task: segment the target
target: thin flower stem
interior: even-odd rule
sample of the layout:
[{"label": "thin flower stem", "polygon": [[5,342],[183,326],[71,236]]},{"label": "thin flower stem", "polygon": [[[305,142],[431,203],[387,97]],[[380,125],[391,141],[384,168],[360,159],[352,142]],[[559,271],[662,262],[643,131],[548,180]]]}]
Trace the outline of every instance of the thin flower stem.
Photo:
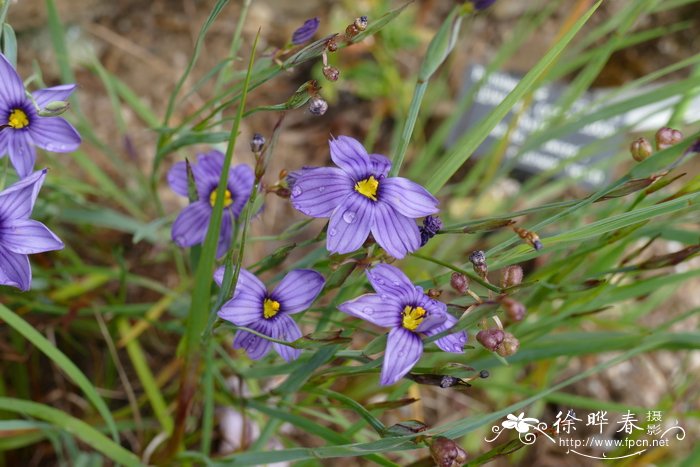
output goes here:
[{"label": "thin flower stem", "polygon": [[426,80],[417,82],[401,136],[399,141],[399,145],[394,154],[392,162],[392,167],[389,175],[394,178],[398,174],[404,159],[406,151],[412,135],[418,115],[422,100],[429,84]]},{"label": "thin flower stem", "polygon": [[501,293],[501,288],[498,287],[482,279],[478,276],[468,271],[462,269],[449,263],[427,256],[415,253],[410,254],[414,257],[428,261],[440,265],[467,276],[473,281],[478,283],[492,292]]}]

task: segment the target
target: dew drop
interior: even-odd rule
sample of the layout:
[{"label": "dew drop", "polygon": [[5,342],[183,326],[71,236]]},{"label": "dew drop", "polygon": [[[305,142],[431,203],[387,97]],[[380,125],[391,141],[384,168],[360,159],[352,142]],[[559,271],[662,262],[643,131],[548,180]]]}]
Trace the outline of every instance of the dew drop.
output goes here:
[{"label": "dew drop", "polygon": [[398,280],[394,280],[396,281],[393,281],[393,284],[396,286],[400,286],[400,282]]},{"label": "dew drop", "polygon": [[301,195],[302,194],[302,190],[300,186],[299,187],[298,185],[294,187],[292,191],[292,196],[296,197]]},{"label": "dew drop", "polygon": [[318,192],[322,192],[325,191],[325,187],[323,186],[322,186],[318,188]]},{"label": "dew drop", "polygon": [[380,297],[381,300],[384,301],[388,300],[388,296],[385,294],[381,294]]},{"label": "dew drop", "polygon": [[385,281],[383,279],[379,278],[375,281],[380,285],[384,285],[385,283]]},{"label": "dew drop", "polygon": [[461,352],[462,350],[463,349],[459,346],[455,346],[453,349],[454,352]]},{"label": "dew drop", "polygon": [[398,357],[403,357],[407,354],[406,353],[405,351],[401,351],[398,353]]},{"label": "dew drop", "polygon": [[365,313],[367,315],[372,315],[374,313],[374,309],[370,307],[366,307],[364,308],[363,309],[363,313]]},{"label": "dew drop", "polygon": [[342,216],[344,221],[349,224],[351,224],[355,221],[356,217],[356,213],[353,211],[345,211]]},{"label": "dew drop", "polygon": [[331,228],[330,230],[329,228],[328,235],[331,236],[335,236],[337,232],[336,229]]}]

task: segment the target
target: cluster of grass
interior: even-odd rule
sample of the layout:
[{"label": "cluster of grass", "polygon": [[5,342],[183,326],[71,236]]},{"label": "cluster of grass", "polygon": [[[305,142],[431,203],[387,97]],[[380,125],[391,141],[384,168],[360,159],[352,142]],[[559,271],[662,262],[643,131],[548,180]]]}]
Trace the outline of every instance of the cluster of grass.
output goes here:
[{"label": "cluster of grass", "polygon": [[[127,134],[121,111],[126,107],[158,135],[150,173],[143,173],[98,137],[76,100],[71,115],[86,144],[105,155],[99,164],[82,149],[70,156],[81,172],[78,176],[58,157],[50,159],[51,175],[34,212],[66,242],[66,250],[33,258],[33,291],[20,294],[5,288],[1,292],[0,464],[28,463],[36,452],[63,465],[140,464],[252,465],[286,461],[315,466],[330,458],[360,458],[382,465],[430,465],[426,445],[438,435],[469,444],[473,466],[509,451],[481,441],[486,430],[512,412],[541,417],[548,402],[573,409],[623,412],[629,407],[622,401],[572,395],[566,388],[635,357],[669,350],[679,364],[700,347],[700,331],[677,324],[691,322],[698,309],[686,309],[646,324],[645,317],[661,309],[685,282],[698,279],[700,268],[675,269],[698,252],[700,181],[692,156],[682,157],[698,136],[698,126],[686,109],[700,87],[699,54],[622,85],[592,109],[571,111],[615,52],[690,26],[686,23],[649,29],[634,27],[644,18],[696,5],[692,0],[643,0],[627,2],[612,15],[600,15],[601,2],[577,1],[549,48],[504,100],[448,147],[447,142],[462,114],[469,109],[482,82],[454,101],[454,111],[435,128],[428,125],[432,110],[446,100],[453,55],[469,39],[471,19],[456,5],[436,31],[414,76],[402,80],[390,58],[420,45],[411,33],[418,6],[374,5],[368,28],[338,50],[375,37],[362,63],[344,64],[342,80],[366,99],[388,99],[388,114],[374,116],[364,142],[371,149],[388,119],[394,121],[390,147],[394,173],[413,178],[441,198],[443,207],[458,199],[469,199],[468,209],[440,212],[446,228],[425,247],[400,263],[407,275],[427,287],[439,288],[455,313],[476,303],[471,296],[457,296],[449,289],[450,273],[459,271],[473,278],[471,290],[485,301],[460,318],[458,328],[469,330],[470,347],[460,356],[428,351],[412,373],[471,379],[482,369],[492,377],[437,391],[407,378],[386,389],[377,384],[386,335],[336,311],[336,305],[369,290],[361,267],[373,250],[330,258],[317,224],[280,222],[265,238],[253,238],[249,228],[264,196],[250,202],[241,217],[232,251],[226,258],[228,279],[234,279],[242,266],[257,272],[270,271],[274,281],[293,268],[315,268],[328,278],[318,306],[302,315],[300,322],[312,335],[296,343],[305,352],[291,365],[272,355],[254,364],[242,353],[231,350],[232,326],[215,321],[215,312],[229,291],[212,287],[217,227],[211,228],[203,245],[184,252],[169,241],[173,214],[165,211],[160,198],[165,162],[191,157],[197,144],[226,146],[226,163],[232,161],[242,119],[259,112],[304,112],[304,87],[285,104],[252,107],[245,104],[263,83],[286,79],[285,71],[319,59],[327,43],[322,39],[281,58],[256,50],[257,39],[242,34],[250,1],[243,1],[229,54],[216,67],[192,77],[212,25],[221,18],[228,1],[218,0],[201,29],[189,63],[171,95],[165,115],[156,115],[127,84],[95,60],[90,67],[109,93],[118,129]],[[492,197],[519,156],[551,139],[656,102],[672,109],[669,125],[682,129],[688,138],[639,162],[632,161],[626,146],[595,165],[613,175],[610,182],[581,197],[572,197],[572,178],[554,177],[576,158],[526,180],[515,194]],[[470,160],[495,126],[512,111],[527,106],[538,87],[573,76],[558,103],[558,114],[530,136],[513,160],[504,158],[510,132],[484,158]],[[506,327],[521,342],[519,351],[505,359],[481,348],[473,336],[493,315],[504,316],[493,298],[505,292],[527,306],[527,318]],[[455,391],[464,391],[483,407],[446,420],[424,420],[394,424],[399,409],[423,394],[448,407]],[[487,74],[501,69],[565,2],[553,1],[527,11],[512,27],[515,40],[504,42],[487,65]],[[700,411],[695,375],[685,374],[653,408],[688,425],[697,422]],[[513,290],[484,282],[471,272],[468,253],[484,249],[492,273],[514,263],[526,266],[525,282]],[[234,453],[217,454],[223,439],[216,408],[230,407],[242,414],[241,424],[260,428],[253,439],[243,430],[241,446]],[[63,82],[75,82],[64,30],[53,0],[47,0],[48,25]],[[700,460],[700,448],[685,441],[650,458],[696,465]],[[283,245],[272,256],[241,264],[252,241]],[[536,251],[504,224],[511,220],[539,235],[545,248]],[[183,110],[177,104],[194,91],[212,92],[199,108]],[[649,247],[675,241],[681,253],[649,257]],[[283,124],[269,138],[268,157],[280,157],[276,134],[286,131]],[[177,276],[176,287],[162,283],[163,270]],[[6,23],[2,33],[5,48],[14,36]],[[581,154],[590,155],[607,143],[599,140]],[[220,223],[223,202],[217,203],[212,225]],[[488,217],[475,217],[487,202]],[[269,448],[272,439],[283,446]]]}]

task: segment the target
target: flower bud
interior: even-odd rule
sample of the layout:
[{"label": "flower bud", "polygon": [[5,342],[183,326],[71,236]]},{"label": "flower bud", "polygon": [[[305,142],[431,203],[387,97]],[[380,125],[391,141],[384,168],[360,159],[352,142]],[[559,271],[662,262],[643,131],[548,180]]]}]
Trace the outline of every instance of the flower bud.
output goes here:
[{"label": "flower bud", "polygon": [[323,98],[315,97],[311,99],[309,106],[309,110],[311,114],[318,116],[324,115],[328,109],[328,104]]},{"label": "flower bud", "polygon": [[642,137],[632,142],[630,146],[630,151],[633,158],[637,161],[642,161],[648,157],[652,154],[653,150],[651,145],[647,139]]},{"label": "flower bud", "polygon": [[364,31],[367,27],[368,23],[368,19],[367,16],[363,16],[356,18],[354,22],[354,26],[360,31]]},{"label": "flower bud", "polygon": [[517,301],[510,298],[506,298],[501,301],[501,304],[505,310],[509,318],[514,321],[521,321],[524,317],[526,313],[526,307],[521,303]]},{"label": "flower bud", "polygon": [[505,332],[503,330],[496,328],[489,328],[491,329],[482,330],[477,333],[476,338],[478,342],[488,350],[492,351],[496,351],[499,346],[501,345],[504,340],[505,336]]},{"label": "flower bud", "polygon": [[438,217],[429,215],[424,218],[423,222],[423,226],[419,227],[421,238],[421,246],[427,245],[428,240],[436,235],[443,226],[442,222]]},{"label": "flower bud", "polygon": [[39,110],[38,115],[42,117],[51,117],[58,116],[62,114],[70,108],[70,103],[66,101],[54,101],[47,103],[45,107]]},{"label": "flower bud", "polygon": [[655,137],[657,149],[662,150],[672,146],[680,142],[683,138],[683,134],[679,131],[669,127],[663,127],[657,131]]},{"label": "flower bud", "polygon": [[523,279],[523,272],[522,268],[518,265],[511,265],[501,270],[501,286],[504,288],[516,286],[521,284]]},{"label": "flower bud", "polygon": [[431,288],[429,290],[428,288],[427,294],[430,298],[435,299],[439,298],[441,296],[442,292],[442,290],[441,289]]},{"label": "flower bud", "polygon": [[330,38],[326,43],[326,47],[329,52],[333,52],[337,51],[338,47],[338,45],[335,39],[336,38]]},{"label": "flower bud", "polygon": [[430,452],[433,459],[438,467],[452,467],[461,466],[467,461],[467,453],[454,441],[444,437],[437,437],[433,439],[430,448]]},{"label": "flower bud", "polygon": [[468,260],[472,263],[474,271],[483,279],[485,278],[488,272],[488,268],[486,264],[486,257],[484,251],[478,250],[471,253]]},{"label": "flower bud", "polygon": [[324,66],[322,72],[323,70],[323,75],[330,81],[337,81],[340,73],[338,69],[334,67],[330,66]]},{"label": "flower bud", "polygon": [[457,272],[453,272],[451,276],[450,283],[451,286],[454,290],[463,295],[466,294],[469,288],[469,278],[462,274]]},{"label": "flower bud", "polygon": [[498,346],[495,350],[498,355],[505,357],[515,354],[519,348],[520,342],[510,333],[506,332],[502,342]]},{"label": "flower bud", "polygon": [[252,138],[250,142],[250,147],[252,152],[258,154],[256,153],[260,153],[265,143],[265,139],[261,134],[257,133],[255,133]]}]

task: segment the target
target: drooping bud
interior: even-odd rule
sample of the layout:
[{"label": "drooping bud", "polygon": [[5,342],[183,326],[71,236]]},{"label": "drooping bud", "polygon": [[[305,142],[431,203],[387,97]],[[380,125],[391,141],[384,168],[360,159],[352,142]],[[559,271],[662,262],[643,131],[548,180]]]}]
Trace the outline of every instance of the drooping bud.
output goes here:
[{"label": "drooping bud", "polygon": [[637,161],[642,161],[647,158],[652,154],[653,150],[651,145],[646,138],[641,137],[633,141],[630,146],[630,151],[633,158]]},{"label": "drooping bud", "polygon": [[476,336],[477,341],[488,350],[492,351],[496,351],[497,349],[502,343],[505,337],[505,332],[498,328],[492,328],[479,331]]},{"label": "drooping bud", "polygon": [[328,104],[323,98],[319,97],[315,97],[310,100],[309,109],[310,113],[317,116],[321,116],[325,114],[328,109]]},{"label": "drooping bud", "polygon": [[501,284],[502,288],[513,287],[521,284],[523,279],[523,272],[522,268],[518,265],[511,265],[501,270]]},{"label": "drooping bud", "polygon": [[337,81],[340,73],[338,69],[334,67],[330,66],[324,66],[322,72],[323,70],[323,73],[324,77],[330,81]]},{"label": "drooping bud", "polygon": [[480,250],[476,250],[470,254],[469,259],[473,266],[474,271],[483,279],[485,279],[488,272],[488,268],[486,264],[486,257],[484,252]]},{"label": "drooping bud", "polygon": [[524,317],[526,313],[526,307],[522,303],[517,301],[510,298],[504,298],[501,302],[501,304],[505,310],[509,318],[514,321],[521,321]]},{"label": "drooping bud", "polygon": [[657,149],[662,150],[672,146],[682,141],[684,135],[679,131],[669,127],[663,127],[657,131],[655,137]]},{"label": "drooping bud", "polygon": [[38,115],[42,117],[51,117],[58,116],[62,114],[70,108],[70,103],[66,101],[53,101],[48,103],[45,107],[39,110]]},{"label": "drooping bud", "polygon": [[451,287],[460,294],[465,295],[469,289],[469,278],[465,275],[457,272],[453,272],[451,276],[450,283]]},{"label": "drooping bud", "polygon": [[250,147],[252,152],[256,154],[261,152],[262,149],[265,143],[265,139],[261,134],[257,133],[255,133],[252,138],[250,142]]},{"label": "drooping bud", "polygon": [[433,459],[438,467],[452,467],[461,466],[467,461],[467,453],[454,441],[444,437],[435,437],[432,441],[430,448],[430,452]]},{"label": "drooping bud", "polygon": [[495,350],[498,355],[505,357],[515,354],[519,348],[520,342],[510,333],[506,332],[502,342],[500,344]]}]

